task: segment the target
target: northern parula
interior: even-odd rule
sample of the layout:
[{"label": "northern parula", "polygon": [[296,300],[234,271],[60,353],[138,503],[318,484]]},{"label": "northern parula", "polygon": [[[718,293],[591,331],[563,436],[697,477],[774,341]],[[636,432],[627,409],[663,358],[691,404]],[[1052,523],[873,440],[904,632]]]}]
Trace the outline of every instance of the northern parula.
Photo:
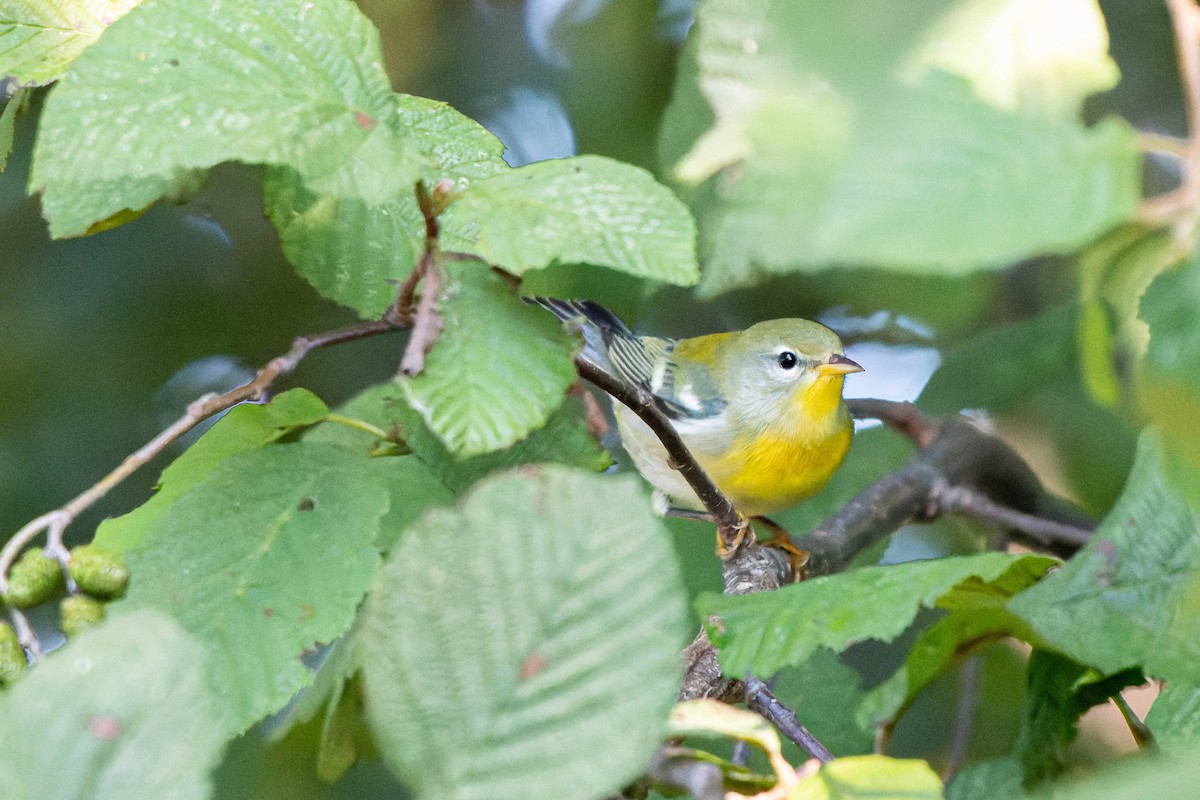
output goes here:
[{"label": "northern parula", "polygon": [[[707,475],[743,515],[760,516],[786,508],[815,493],[827,482],[847,454],[852,436],[852,421],[841,396],[846,375],[864,369],[844,354],[839,336],[818,323],[802,319],[781,319],[758,323],[740,332],[718,333],[679,340],[636,335],[612,312],[593,302],[530,297],[584,335],[583,357],[623,382],[648,391]],[[651,430],[627,407],[614,403],[620,438],[639,472],[677,507],[700,510],[704,508],[684,478],[670,464],[666,451]]]}]

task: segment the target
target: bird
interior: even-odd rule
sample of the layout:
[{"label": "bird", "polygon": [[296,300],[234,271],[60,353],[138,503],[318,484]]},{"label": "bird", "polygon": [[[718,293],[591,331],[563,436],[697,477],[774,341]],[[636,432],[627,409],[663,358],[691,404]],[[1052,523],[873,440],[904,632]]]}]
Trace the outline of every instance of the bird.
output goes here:
[{"label": "bird", "polygon": [[[742,330],[678,339],[636,335],[615,313],[592,301],[531,297],[525,299],[552,312],[571,329],[583,334],[582,358],[627,385],[646,393],[675,429],[697,463],[743,516],[761,518],[791,506],[821,490],[844,460],[853,436],[853,423],[842,396],[845,377],[864,369],[844,354],[842,342],[834,332],[817,322],[799,318],[764,321]],[[705,508],[651,429],[633,411],[614,402],[614,414],[622,444],[639,473],[678,510],[701,512]]]}]

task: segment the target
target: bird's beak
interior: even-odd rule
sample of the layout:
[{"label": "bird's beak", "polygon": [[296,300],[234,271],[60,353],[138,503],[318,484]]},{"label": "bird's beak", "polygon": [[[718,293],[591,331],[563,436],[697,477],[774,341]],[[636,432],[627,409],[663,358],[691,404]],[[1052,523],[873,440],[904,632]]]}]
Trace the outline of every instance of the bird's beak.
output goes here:
[{"label": "bird's beak", "polygon": [[864,368],[851,359],[841,354],[833,354],[825,363],[820,365],[817,369],[818,373],[823,376],[842,375],[864,371]]}]

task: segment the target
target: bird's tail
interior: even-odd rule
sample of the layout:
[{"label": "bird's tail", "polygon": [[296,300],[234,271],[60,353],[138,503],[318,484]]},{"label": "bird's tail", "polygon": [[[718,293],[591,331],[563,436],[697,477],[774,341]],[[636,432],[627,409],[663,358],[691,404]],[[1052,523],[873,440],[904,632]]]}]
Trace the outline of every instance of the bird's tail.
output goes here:
[{"label": "bird's tail", "polygon": [[614,339],[635,339],[634,335],[620,318],[603,306],[588,300],[565,300],[554,298],[533,296],[522,298],[526,303],[538,305],[550,311],[570,327],[582,333],[584,344],[582,356],[596,366],[613,375],[619,374],[612,364],[609,355],[610,346]]}]

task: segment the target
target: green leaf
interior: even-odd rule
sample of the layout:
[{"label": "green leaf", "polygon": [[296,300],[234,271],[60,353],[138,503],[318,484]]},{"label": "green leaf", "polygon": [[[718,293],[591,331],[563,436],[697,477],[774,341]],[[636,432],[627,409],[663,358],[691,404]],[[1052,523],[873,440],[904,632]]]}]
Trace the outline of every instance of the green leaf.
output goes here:
[{"label": "green leaf", "polygon": [[210,793],[209,773],[216,764],[225,738],[217,725],[216,700],[205,678],[205,649],[165,614],[145,610],[118,617],[82,634],[47,659],[0,699],[0,780],[6,800],[41,800],[45,798],[204,800]]},{"label": "green leaf", "polygon": [[1150,284],[1141,300],[1140,315],[1149,328],[1150,335],[1145,355],[1147,379],[1173,380],[1185,386],[1194,393],[1200,393],[1200,335],[1197,331],[1194,317],[1188,314],[1200,301],[1200,258],[1195,258],[1164,272]]},{"label": "green leaf", "polygon": [[698,277],[695,248],[695,224],[686,207],[668,190],[642,169],[596,155],[537,162],[475,183],[462,192],[445,214],[445,226],[460,240],[449,239],[446,247],[470,252],[515,274],[560,262],[580,262],[618,269],[642,278],[683,285],[693,285]]},{"label": "green leaf", "polygon": [[1129,390],[1125,366],[1140,359],[1146,350],[1148,335],[1146,323],[1138,319],[1139,305],[1146,290],[1156,276],[1178,259],[1177,245],[1169,232],[1148,230],[1140,225],[1127,225],[1115,230],[1084,250],[1078,258],[1079,293],[1082,306],[1077,334],[1082,372],[1087,387],[1095,401],[1110,407],[1117,407]]},{"label": "green leaf", "polygon": [[[382,429],[399,431],[415,457],[421,461],[441,483],[455,493],[463,492],[481,478],[497,470],[529,463],[551,462],[598,471],[610,465],[612,461],[587,429],[579,401],[570,397],[552,414],[544,426],[506,449],[467,458],[457,458],[425,424],[420,415],[409,406],[400,387],[392,380],[365,390],[341,408],[339,412],[368,422]],[[320,426],[306,435],[306,440],[345,443],[345,434],[334,426]],[[394,506],[388,517],[398,513]]]},{"label": "green leaf", "polygon": [[21,89],[8,98],[0,115],[0,173],[5,167],[12,150],[14,137],[16,116],[31,95],[31,91],[27,89]]},{"label": "green leaf", "polygon": [[469,456],[498,450],[523,438],[542,425],[562,402],[566,391],[576,379],[572,358],[580,342],[567,334],[555,318],[517,299],[503,279],[479,263],[467,263],[449,271],[450,282],[442,289],[440,311],[445,326],[427,358],[423,373],[413,378],[398,378],[408,403],[419,413],[429,427],[457,456]]},{"label": "green leaf", "polygon": [[837,759],[823,765],[817,773],[803,779],[788,795],[788,800],[858,800],[865,797],[874,800],[941,800],[943,787],[942,782],[925,761],[910,759],[895,759],[880,755],[864,755]]},{"label": "green leaf", "polygon": [[706,594],[697,599],[696,610],[702,616],[719,615],[720,626],[710,626],[710,636],[719,649],[722,668],[728,674],[738,676],[751,672],[761,675],[772,675],[785,665],[800,665],[822,646],[840,652],[855,643],[869,639],[891,641],[909,626],[920,607],[930,607],[962,582],[975,578],[988,582],[996,581],[1025,559],[1033,559],[1032,570],[1050,561],[1041,556],[1015,556],[999,553],[982,554],[857,569],[835,575],[819,577],[771,592],[739,596]]},{"label": "green leaf", "polygon": [[360,663],[357,641],[361,628],[354,627],[329,647],[311,685],[305,688],[295,700],[271,720],[268,735],[271,743],[279,743],[294,735],[302,735],[304,726],[317,727],[316,774],[324,783],[335,783],[363,755],[374,752],[363,711],[361,684],[359,677]]},{"label": "green leaf", "polygon": [[[1085,778],[1054,787],[1054,800],[1146,800],[1191,800],[1195,794],[1195,787],[1200,785],[1200,751],[1193,749],[1177,756],[1157,758],[1152,757],[1116,759]],[[989,797],[1002,796],[994,794]]]},{"label": "green leaf", "polygon": [[1161,441],[1164,449],[1164,467],[1173,489],[1189,502],[1194,512],[1200,513],[1200,436],[1188,422],[1200,414],[1200,338],[1194,316],[1187,315],[1200,301],[1200,258],[1194,258],[1165,272],[1152,282],[1142,298],[1140,316],[1148,327],[1149,335],[1145,351],[1144,367],[1138,387],[1138,400],[1142,409],[1162,431]]},{"label": "green leaf", "polygon": [[[264,194],[265,209],[279,231],[284,253],[302,276],[324,296],[356,310],[363,318],[378,317],[395,298],[398,284],[405,279],[423,251],[425,229],[413,186],[400,185],[390,197],[375,203],[354,194],[318,194],[307,187],[301,174],[288,167],[273,167],[266,171]],[[395,130],[428,157],[430,164],[421,174],[430,185],[442,179],[453,179],[460,190],[473,182],[509,169],[501,157],[503,145],[487,131],[446,104],[401,94],[397,99]],[[443,248],[454,249],[454,237],[448,231],[442,242]]]},{"label": "green leaf", "polygon": [[1154,434],[1144,432],[1126,490],[1087,546],[1056,572],[1012,601],[1010,609],[1024,618],[1046,646],[1108,674],[1139,666],[1149,675],[1200,684],[1200,527],[1192,510],[1170,490],[1163,476],[1160,445]]},{"label": "green leaf", "polygon": [[965,85],[948,79],[910,92],[897,91],[860,132],[829,194],[814,240],[826,260],[870,263],[922,272],[964,273],[975,269],[1001,266],[1041,252],[1070,252],[1132,214],[1138,202],[1140,171],[1134,131],[1124,122],[1112,118],[1088,129],[1075,122],[1051,122],[1013,115],[984,104]]},{"label": "green leaf", "polygon": [[679,650],[688,633],[683,591],[668,537],[636,480],[588,475],[552,465],[525,468],[483,481],[453,510],[434,509],[408,531],[388,558],[369,594],[361,643],[368,716],[385,760],[421,798],[489,797],[495,800],[607,796],[641,772],[657,745],[682,677]]},{"label": "green leaf", "polygon": [[990,328],[945,355],[945,359],[923,390],[918,405],[929,414],[953,414],[965,408],[984,408],[996,411],[1009,409],[1034,391],[1043,383],[1071,373],[1076,310],[1072,305],[1047,311],[1035,317],[1012,324]]},{"label": "green leaf", "polygon": [[[1132,462],[1137,433],[1128,417],[1099,405],[1086,393],[1079,374],[1086,379],[1090,368],[1087,352],[1096,352],[1082,341],[1077,348],[1075,339],[1084,324],[1079,307],[1071,305],[1045,310],[1037,316],[1012,324],[989,328],[946,353],[944,361],[925,387],[917,403],[926,413],[937,415],[952,414],[964,409],[981,408],[1001,413],[1027,427],[1052,433],[1075,495],[1089,513],[1101,515],[1110,508],[1123,486]],[[1099,358],[1111,369],[1109,344],[1106,340]]]},{"label": "green leaf", "polygon": [[405,427],[413,452],[454,492],[461,493],[483,477],[496,471],[521,464],[551,462],[598,472],[612,464],[611,458],[587,429],[579,399],[570,397],[552,414],[545,425],[506,449],[467,458],[456,458],[426,426],[417,413],[407,408],[410,424]]},{"label": "green leaf", "polygon": [[1158,695],[1145,718],[1145,723],[1153,733],[1156,745],[1168,752],[1184,752],[1196,749],[1200,744],[1200,686],[1195,684],[1172,682],[1166,685]]},{"label": "green leaf", "polygon": [[209,675],[223,702],[223,729],[233,734],[278,708],[313,677],[298,657],[315,643],[329,642],[347,630],[378,563],[377,541],[381,517],[388,511],[389,494],[377,479],[368,458],[334,446],[300,442],[239,453],[226,458],[164,512],[143,549],[126,557],[133,578],[126,601],[113,606],[114,612],[149,607],[168,611],[209,649]]},{"label": "green leaf", "polygon": [[[1014,64],[1007,86],[981,73],[994,68],[983,41],[964,41],[962,31],[941,17],[952,3],[870,3],[871,27],[859,24],[865,11],[856,3],[793,4],[711,1],[700,6],[687,53],[696,61],[680,70],[678,81],[698,81],[715,123],[705,133],[696,132],[694,93],[677,88],[680,104],[667,110],[663,150],[677,152],[688,131],[693,131],[693,149],[672,165],[675,179],[693,188],[689,199],[698,218],[705,271],[700,290],[709,295],[757,282],[772,274],[825,269],[840,264],[866,264],[911,272],[953,274],[998,267],[1035,254],[1072,251],[1130,215],[1139,201],[1140,161],[1132,128],[1115,119],[1087,128],[1061,107],[1100,85],[1095,76],[1112,68],[1102,48],[1092,47],[1069,91],[1045,64],[1025,63],[1042,55],[1034,47],[1009,54]],[[1095,42],[1096,12],[1088,3],[1074,3],[1060,12],[1075,17]],[[1011,4],[994,2],[973,11],[994,16],[1002,26],[1013,19]],[[952,36],[953,59],[937,37]],[[997,92],[979,92],[981,81]]]},{"label": "green leaf", "polygon": [[135,510],[118,518],[105,520],[98,528],[94,542],[100,548],[119,555],[138,549],[145,541],[165,512],[189,490],[205,479],[208,474],[228,457],[260,448],[297,429],[315,424],[329,412],[323,401],[307,390],[295,389],[277,396],[269,405],[243,404],[234,407],[198,440],[164,470],[155,495]]},{"label": "green leaf", "polygon": [[13,77],[20,85],[45,84],[58,79],[70,64],[114,22],[138,4],[142,0],[42,0],[36,3],[25,0],[0,0],[0,78]]},{"label": "green leaf", "polygon": [[323,657],[312,683],[269,722],[268,739],[273,743],[280,743],[293,736],[304,736],[306,728],[316,732],[316,774],[324,783],[335,783],[361,756],[376,753],[370,737],[363,709],[358,638],[361,634],[361,626],[356,625],[328,648]]},{"label": "green leaf", "polygon": [[1009,800],[1024,800],[1028,795],[1022,788],[1022,773],[1020,765],[1014,757],[1005,757],[991,760],[968,763],[954,778],[947,788],[946,800],[993,800],[999,796]]},{"label": "green leaf", "polygon": [[768,755],[773,764],[781,760],[781,741],[778,730],[762,716],[746,709],[739,709],[711,698],[700,698],[677,703],[671,711],[665,736],[669,739],[689,737],[734,739],[756,746]]},{"label": "green leaf", "polygon": [[150,0],[127,15],[81,56],[47,99],[41,119],[30,180],[31,191],[44,191],[42,202],[54,236],[74,235],[124,209],[138,209],[166,193],[182,174],[230,160],[286,165],[299,172],[314,191],[338,192],[378,203],[411,186],[422,158],[395,135],[396,103],[381,62],[377,31],[352,3],[340,0],[309,4],[295,0],[263,0],[253,3],[216,0],[200,11],[186,0]]},{"label": "green leaf", "polygon": [[1033,787],[1062,773],[1066,760],[1066,748],[1077,736],[1077,722],[1080,716],[1090,708],[1106,702],[1121,689],[1144,682],[1144,677],[1136,670],[1125,671],[1109,677],[1097,675],[1071,659],[1042,650],[1035,650],[1029,660],[1025,717],[1015,750],[1022,767],[1025,785]]},{"label": "green leaf", "polygon": [[381,520],[379,536],[374,544],[382,552],[387,552],[413,522],[421,516],[428,507],[450,505],[454,502],[454,493],[437,478],[427,465],[414,456],[373,458],[368,466],[377,481],[386,488],[391,498],[388,511]]},{"label": "green leaf", "polygon": [[1032,643],[1037,641],[1022,619],[1007,609],[1007,600],[1035,583],[1057,562],[1050,559],[1027,558],[1013,563],[1009,569],[993,581],[987,582],[974,578],[968,578],[938,600],[937,606],[950,612],[922,631],[910,648],[904,664],[888,679],[871,690],[858,709],[859,723],[868,730],[893,719],[915,699],[916,695],[946,671],[979,646],[1010,636]]}]

